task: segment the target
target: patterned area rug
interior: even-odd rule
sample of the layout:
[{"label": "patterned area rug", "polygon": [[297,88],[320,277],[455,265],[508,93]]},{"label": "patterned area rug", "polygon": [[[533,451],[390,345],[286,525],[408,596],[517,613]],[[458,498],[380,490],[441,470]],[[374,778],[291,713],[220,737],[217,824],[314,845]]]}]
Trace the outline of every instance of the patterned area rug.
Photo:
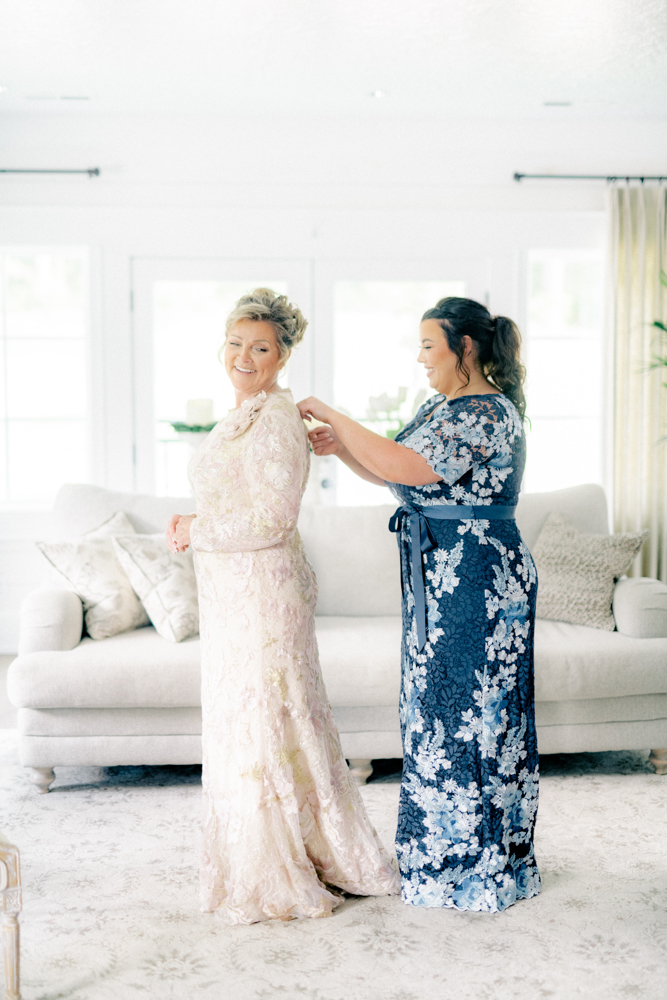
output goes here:
[{"label": "patterned area rug", "polygon": [[[25,1000],[133,1000],[137,998],[229,1000],[434,1000],[607,1000],[664,997],[667,956],[667,778],[653,774],[643,753],[584,754],[544,758],[536,852],[543,879],[543,894],[496,915],[410,908],[396,898],[351,898],[328,920],[227,927],[197,909],[197,835],[201,777],[197,768],[60,768],[51,794],[38,796],[18,764],[14,731],[1,731],[0,827],[21,847],[24,885],[22,925],[23,993]],[[392,844],[398,801],[398,776],[387,776],[362,790],[371,817],[386,844]]]}]

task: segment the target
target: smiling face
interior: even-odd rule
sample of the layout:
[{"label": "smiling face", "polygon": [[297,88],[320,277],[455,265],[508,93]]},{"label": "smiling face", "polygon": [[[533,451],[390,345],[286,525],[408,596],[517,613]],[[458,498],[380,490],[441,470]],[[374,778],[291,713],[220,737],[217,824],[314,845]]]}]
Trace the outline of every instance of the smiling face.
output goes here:
[{"label": "smiling face", "polygon": [[[452,395],[466,381],[456,372],[457,356],[450,348],[441,324],[436,319],[428,319],[421,322],[419,330],[421,347],[417,360],[424,365],[430,386],[438,392],[448,396]],[[473,367],[469,354],[464,357],[464,362],[470,371]],[[464,338],[470,346],[470,338]]]},{"label": "smiling face", "polygon": [[242,319],[235,323],[228,334],[224,350],[224,362],[226,371],[235,390],[237,405],[263,391],[272,391],[276,386],[278,374],[288,359],[280,356],[275,331],[271,324],[262,320]]}]

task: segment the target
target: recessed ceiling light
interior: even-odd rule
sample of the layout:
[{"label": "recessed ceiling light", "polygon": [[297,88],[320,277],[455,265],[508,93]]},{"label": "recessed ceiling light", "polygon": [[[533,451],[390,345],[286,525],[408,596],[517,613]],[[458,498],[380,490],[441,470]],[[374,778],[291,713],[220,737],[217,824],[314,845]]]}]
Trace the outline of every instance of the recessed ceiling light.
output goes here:
[{"label": "recessed ceiling light", "polygon": [[8,87],[1,85],[0,86],[0,94],[3,93],[5,93],[8,89]]},{"label": "recessed ceiling light", "polygon": [[379,90],[374,90],[371,94],[372,97],[377,99],[381,99],[387,96],[387,92],[382,90],[377,89]]},{"label": "recessed ceiling light", "polygon": [[572,101],[545,101],[542,106],[549,107],[568,107],[572,106]]}]

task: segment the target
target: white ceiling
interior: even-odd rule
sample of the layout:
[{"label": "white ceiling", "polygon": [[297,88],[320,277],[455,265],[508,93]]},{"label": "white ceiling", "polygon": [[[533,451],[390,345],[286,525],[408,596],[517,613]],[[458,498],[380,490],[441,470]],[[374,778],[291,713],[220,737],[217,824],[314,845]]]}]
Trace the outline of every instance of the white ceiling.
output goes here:
[{"label": "white ceiling", "polygon": [[[345,116],[489,118],[667,117],[667,0],[0,0],[0,83],[9,89],[0,97],[0,112],[159,114],[242,116]],[[549,102],[572,102],[572,107],[544,107]],[[380,99],[370,96],[376,89],[387,93]]]}]

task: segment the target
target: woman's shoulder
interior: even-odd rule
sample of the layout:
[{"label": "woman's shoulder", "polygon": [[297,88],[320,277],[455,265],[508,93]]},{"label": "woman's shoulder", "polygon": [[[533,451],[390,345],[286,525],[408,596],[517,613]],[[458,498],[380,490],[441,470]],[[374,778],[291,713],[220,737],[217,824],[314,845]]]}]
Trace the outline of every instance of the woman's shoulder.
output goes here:
[{"label": "woman's shoulder", "polygon": [[523,424],[514,404],[502,393],[473,394],[441,400],[432,410],[429,418],[424,420],[414,430],[410,436],[412,440],[422,440],[435,446],[448,440],[452,448],[455,442],[466,443],[470,446],[483,444],[488,454],[520,439],[523,434]]},{"label": "woman's shoulder", "polygon": [[490,421],[496,423],[505,421],[509,418],[513,422],[515,417],[519,418],[518,412],[510,399],[502,393],[494,393],[472,394],[450,398],[434,413],[432,419],[442,419],[446,421],[483,422]]},{"label": "woman's shoulder", "polygon": [[265,416],[273,416],[291,419],[295,418],[301,421],[300,415],[295,403],[291,390],[284,388],[279,388],[266,394],[266,398],[262,406],[262,410]]},{"label": "woman's shoulder", "polygon": [[285,388],[280,388],[267,394],[259,415],[261,422],[266,425],[271,425],[277,429],[299,428],[302,433],[307,434],[302,418],[290,390]]}]

